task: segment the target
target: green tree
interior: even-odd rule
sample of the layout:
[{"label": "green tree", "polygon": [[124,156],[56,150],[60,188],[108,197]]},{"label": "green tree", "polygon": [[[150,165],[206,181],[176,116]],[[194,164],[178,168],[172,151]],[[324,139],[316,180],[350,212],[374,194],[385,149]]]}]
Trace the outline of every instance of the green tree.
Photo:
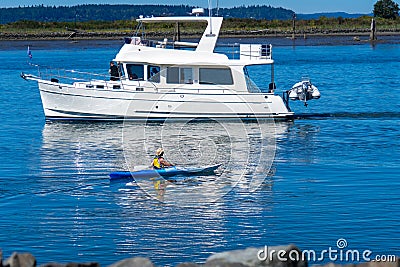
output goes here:
[{"label": "green tree", "polygon": [[396,19],[399,15],[399,5],[393,1],[391,0],[379,0],[375,3],[373,12],[375,17],[379,17],[389,19]]}]

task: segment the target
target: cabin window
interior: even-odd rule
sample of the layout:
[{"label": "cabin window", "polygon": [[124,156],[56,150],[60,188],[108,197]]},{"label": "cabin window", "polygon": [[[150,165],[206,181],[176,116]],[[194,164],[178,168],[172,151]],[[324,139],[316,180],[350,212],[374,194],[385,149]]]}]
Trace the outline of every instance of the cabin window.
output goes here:
[{"label": "cabin window", "polygon": [[144,80],[144,65],[138,64],[126,64],[127,72],[129,80]]},{"label": "cabin window", "polygon": [[193,84],[193,69],[191,68],[185,68],[173,67],[169,67],[167,70],[167,83],[186,84]]},{"label": "cabin window", "polygon": [[147,74],[148,80],[152,82],[159,83],[160,81],[160,66],[148,65],[147,70]]},{"label": "cabin window", "polygon": [[183,84],[193,84],[193,73],[192,68],[180,68],[180,83]]},{"label": "cabin window", "polygon": [[199,83],[202,84],[207,84],[226,85],[231,85],[233,84],[233,80],[231,70],[228,68],[200,68],[199,71]]},{"label": "cabin window", "polygon": [[179,82],[179,68],[175,67],[169,67],[167,70],[167,83],[174,83],[178,84]]}]

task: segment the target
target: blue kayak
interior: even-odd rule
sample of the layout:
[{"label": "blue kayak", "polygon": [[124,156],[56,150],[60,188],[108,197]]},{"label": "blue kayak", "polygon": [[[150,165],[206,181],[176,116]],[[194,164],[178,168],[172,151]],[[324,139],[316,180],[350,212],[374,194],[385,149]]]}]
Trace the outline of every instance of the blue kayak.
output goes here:
[{"label": "blue kayak", "polygon": [[149,169],[134,171],[133,172],[127,171],[116,171],[110,173],[110,179],[113,180],[119,179],[138,178],[149,178],[161,176],[162,177],[185,176],[203,175],[207,175],[214,174],[215,170],[222,165],[221,164],[212,165],[203,167],[171,167],[160,169]]}]

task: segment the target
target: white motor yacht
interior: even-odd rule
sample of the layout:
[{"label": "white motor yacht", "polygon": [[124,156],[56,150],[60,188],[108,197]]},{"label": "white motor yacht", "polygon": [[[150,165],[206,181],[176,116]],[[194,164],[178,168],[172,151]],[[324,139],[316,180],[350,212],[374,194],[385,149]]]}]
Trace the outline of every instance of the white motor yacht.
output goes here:
[{"label": "white motor yacht", "polygon": [[[203,34],[198,42],[183,42],[179,40],[172,41],[165,39],[158,41],[149,40],[143,32],[125,39],[124,44],[113,60],[118,68],[118,77],[97,77],[84,80],[46,71],[39,67],[39,75],[20,73],[24,79],[37,81],[46,119],[51,120],[67,119],[92,120],[147,120],[230,119],[260,119],[273,118],[288,119],[293,116],[288,104],[289,99],[275,94],[274,72],[272,54],[272,46],[268,44],[239,44],[237,55],[232,57],[215,51],[223,17],[191,16],[183,17],[153,17],[136,19],[141,26],[150,23],[192,23],[201,22],[207,25]],[[266,69],[269,87],[262,92],[250,79],[246,68],[252,65],[263,65]],[[63,73],[80,74],[75,69]]]}]

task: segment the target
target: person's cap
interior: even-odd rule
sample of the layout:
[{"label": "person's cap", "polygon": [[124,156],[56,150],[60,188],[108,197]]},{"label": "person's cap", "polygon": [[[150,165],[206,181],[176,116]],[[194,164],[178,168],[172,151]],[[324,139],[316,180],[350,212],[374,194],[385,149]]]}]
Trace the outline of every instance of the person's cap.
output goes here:
[{"label": "person's cap", "polygon": [[162,148],[158,148],[156,151],[156,155],[159,156],[163,153],[164,153],[164,149]]}]

